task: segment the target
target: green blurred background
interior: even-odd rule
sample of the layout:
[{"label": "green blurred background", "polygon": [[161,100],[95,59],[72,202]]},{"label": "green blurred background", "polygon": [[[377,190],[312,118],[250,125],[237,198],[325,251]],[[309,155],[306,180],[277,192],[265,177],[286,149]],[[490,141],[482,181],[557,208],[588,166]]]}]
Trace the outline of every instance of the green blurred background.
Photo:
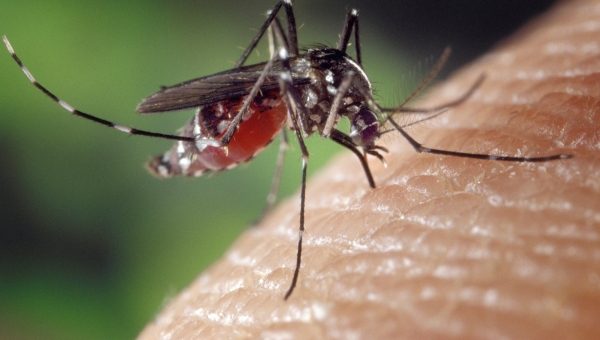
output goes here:
[{"label": "green blurred background", "polygon": [[[148,174],[141,165],[151,156],[170,148],[167,141],[130,137],[70,116],[31,86],[6,53],[0,51],[0,272],[0,338],[101,339],[134,337],[165,303],[219,257],[263,208],[274,165],[276,147],[269,149],[251,163],[210,178],[158,180]],[[163,86],[230,68],[263,20],[263,14],[275,1],[252,1],[55,1],[33,2],[0,0],[0,33],[8,35],[18,53],[39,80],[72,105],[120,123],[163,132],[173,132],[191,117],[190,111],[144,116],[135,115],[133,109],[140,99]],[[360,8],[364,65],[377,89],[377,97],[384,105],[394,105],[447,44],[455,50],[447,71],[477,56],[534,14],[543,10],[552,1],[325,1],[296,1],[297,21],[303,25],[298,33],[303,47],[316,43],[335,44],[348,6]],[[311,154],[310,173],[316,171],[340,148],[315,136],[308,141]],[[295,191],[299,183],[298,151],[294,145],[286,166],[282,192],[284,198]],[[261,44],[260,53],[252,55],[252,61],[263,60],[267,50]]]}]

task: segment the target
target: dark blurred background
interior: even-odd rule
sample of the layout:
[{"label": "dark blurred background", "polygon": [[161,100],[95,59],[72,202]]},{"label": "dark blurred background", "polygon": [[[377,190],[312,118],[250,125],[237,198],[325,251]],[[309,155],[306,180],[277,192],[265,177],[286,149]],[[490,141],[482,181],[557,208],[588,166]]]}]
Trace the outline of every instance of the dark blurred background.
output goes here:
[{"label": "dark blurred background", "polygon": [[[217,259],[262,209],[274,166],[276,146],[249,164],[211,178],[158,180],[147,174],[142,165],[150,156],[168,149],[168,142],[124,135],[70,116],[29,84],[7,53],[0,52],[0,293],[0,338],[90,339],[131,338],[160,310],[161,306]],[[172,133],[191,117],[190,111],[141,117],[132,110],[141,98],[166,85],[230,68],[263,20],[263,14],[275,0],[247,1],[220,0],[198,1],[47,1],[42,2],[2,1],[0,8],[0,33],[7,34],[19,54],[38,79],[75,107],[124,124]],[[296,11],[301,44],[335,43],[345,14],[350,5],[360,10],[364,66],[376,87],[379,100],[387,106],[399,101],[433,62],[445,46],[451,45],[454,53],[445,74],[483,53],[533,16],[545,10],[553,2],[544,0],[450,1],[297,0]],[[311,172],[317,171],[340,148],[315,136],[310,140]],[[289,196],[299,185],[298,154],[295,146],[286,165],[282,195]],[[252,61],[263,60],[267,53],[263,44]]]}]

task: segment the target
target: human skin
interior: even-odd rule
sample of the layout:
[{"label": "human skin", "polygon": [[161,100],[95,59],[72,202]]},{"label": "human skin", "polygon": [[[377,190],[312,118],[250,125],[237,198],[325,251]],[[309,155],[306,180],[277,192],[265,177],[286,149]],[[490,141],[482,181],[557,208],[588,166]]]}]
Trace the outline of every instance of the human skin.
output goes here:
[{"label": "human skin", "polygon": [[596,338],[600,337],[600,78],[600,2],[588,0],[564,2],[493,50],[434,89],[419,105],[430,106],[452,100],[465,91],[480,74],[486,73],[486,81],[468,101],[433,120],[409,129],[409,133],[427,146],[460,151],[526,156],[541,156],[564,152],[575,156],[571,159],[529,164],[448,157],[416,153],[399,134],[389,133],[381,141],[390,150],[385,168],[376,160],[370,161],[378,187],[370,190],[355,156],[346,152],[308,182],[303,261],[298,286],[289,300],[282,299],[290,283],[295,261],[299,204],[298,194],[278,206],[255,227],[245,232],[223,257],[174,298],[140,334],[140,339],[169,338],[479,338]]}]

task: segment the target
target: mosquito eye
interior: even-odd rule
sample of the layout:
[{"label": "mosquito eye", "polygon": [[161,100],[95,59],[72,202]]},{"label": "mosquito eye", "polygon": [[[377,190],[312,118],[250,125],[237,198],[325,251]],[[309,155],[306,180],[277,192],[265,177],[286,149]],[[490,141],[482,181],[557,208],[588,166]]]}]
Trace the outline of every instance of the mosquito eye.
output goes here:
[{"label": "mosquito eye", "polygon": [[373,145],[375,141],[379,136],[379,122],[375,113],[366,108],[362,107],[352,119],[350,136],[357,145],[364,146]]}]

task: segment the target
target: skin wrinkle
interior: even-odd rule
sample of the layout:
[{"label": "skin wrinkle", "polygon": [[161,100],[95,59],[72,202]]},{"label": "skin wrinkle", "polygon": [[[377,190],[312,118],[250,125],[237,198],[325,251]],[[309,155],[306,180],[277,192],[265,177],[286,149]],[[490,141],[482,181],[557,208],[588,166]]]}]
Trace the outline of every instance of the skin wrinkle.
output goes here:
[{"label": "skin wrinkle", "polygon": [[473,152],[492,152],[530,156],[566,152],[575,154],[575,158],[547,163],[523,164],[462,159],[416,153],[398,134],[388,133],[382,140],[390,150],[387,169],[376,161],[371,162],[378,189],[369,189],[353,154],[343,154],[310,180],[307,187],[305,249],[298,287],[288,302],[282,300],[292,275],[298,219],[298,196],[283,202],[255,228],[243,233],[222,260],[206,271],[167,306],[141,334],[139,338],[380,338],[593,338],[600,333],[600,180],[600,50],[596,32],[600,30],[600,6],[591,0],[566,1],[440,86],[422,104],[429,107],[456,98],[484,71],[488,80],[465,104],[421,125],[409,128],[409,132],[426,146]]}]

